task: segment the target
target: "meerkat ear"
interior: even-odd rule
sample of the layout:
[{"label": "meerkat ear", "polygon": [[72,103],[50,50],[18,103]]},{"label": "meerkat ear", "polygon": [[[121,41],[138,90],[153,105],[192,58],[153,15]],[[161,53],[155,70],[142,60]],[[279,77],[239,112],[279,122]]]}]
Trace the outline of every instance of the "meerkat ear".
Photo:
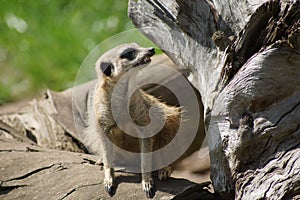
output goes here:
[{"label": "meerkat ear", "polygon": [[100,64],[100,68],[103,73],[107,76],[111,76],[112,73],[114,69],[114,65],[112,63],[108,62],[103,62]]}]

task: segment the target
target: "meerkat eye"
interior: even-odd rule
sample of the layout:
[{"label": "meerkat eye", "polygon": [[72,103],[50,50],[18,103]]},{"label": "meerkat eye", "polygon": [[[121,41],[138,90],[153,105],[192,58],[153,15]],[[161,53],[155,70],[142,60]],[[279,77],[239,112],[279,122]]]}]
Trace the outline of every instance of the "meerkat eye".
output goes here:
[{"label": "meerkat eye", "polygon": [[108,62],[109,63],[105,62],[103,62],[100,64],[100,68],[103,73],[107,76],[111,76],[112,73],[114,69],[114,65],[112,63]]},{"label": "meerkat eye", "polygon": [[126,58],[126,59],[130,60],[130,61],[135,59],[136,58],[136,54],[137,54],[136,50],[132,48],[130,48],[125,50],[121,53],[120,58],[122,59]]}]

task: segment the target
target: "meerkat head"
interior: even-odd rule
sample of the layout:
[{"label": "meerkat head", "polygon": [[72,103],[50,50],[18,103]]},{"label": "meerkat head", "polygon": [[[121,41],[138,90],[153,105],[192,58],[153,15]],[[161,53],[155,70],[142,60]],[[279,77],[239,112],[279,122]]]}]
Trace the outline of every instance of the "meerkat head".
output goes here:
[{"label": "meerkat head", "polygon": [[129,44],[123,44],[116,47],[103,54],[96,63],[96,71],[98,76],[103,76],[111,78],[115,78],[119,77],[126,72],[133,68],[138,67],[145,66],[151,62],[151,58],[149,58],[155,54],[155,48],[145,48],[141,47],[135,43],[131,43]]}]

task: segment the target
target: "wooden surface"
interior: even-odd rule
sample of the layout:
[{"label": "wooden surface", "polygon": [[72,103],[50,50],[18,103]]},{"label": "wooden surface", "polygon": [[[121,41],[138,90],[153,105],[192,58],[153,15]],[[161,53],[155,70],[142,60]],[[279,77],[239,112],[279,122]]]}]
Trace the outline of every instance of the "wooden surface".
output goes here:
[{"label": "wooden surface", "polygon": [[[74,126],[74,117],[78,121],[85,113],[86,101],[85,97],[92,88],[93,81],[76,89],[82,97],[75,102],[79,107],[76,112],[72,110],[72,88],[62,92],[48,91],[39,98],[19,103],[14,103],[0,107],[0,199],[97,199],[147,199],[142,187],[140,175],[121,172],[116,172],[118,187],[116,193],[112,198],[105,192],[103,182],[103,173],[100,166],[96,164],[95,156],[87,155],[87,151],[80,139],[81,129]],[[211,199],[215,198],[211,191],[209,180],[209,157],[207,148],[202,150],[202,158],[197,151],[176,167],[171,179],[164,181],[155,180],[156,186],[156,194],[154,199],[182,199],[186,197],[190,199]],[[165,101],[176,106],[177,100],[162,88],[148,85],[145,89],[155,95],[159,96]],[[166,56],[158,56],[153,59],[153,63],[165,64],[174,66]],[[170,80],[174,84],[179,84],[161,71],[160,76],[165,80]],[[144,78],[151,77],[151,73],[146,73]]]},{"label": "wooden surface", "polygon": [[[95,158],[90,155],[79,153],[46,149],[36,145],[23,142],[19,142],[2,137],[0,137],[0,178],[1,182],[0,191],[0,199],[51,199],[55,200],[60,199],[135,199],[146,199],[145,195],[140,183],[141,179],[140,175],[136,175],[116,172],[118,185],[117,192],[113,198],[106,193],[103,184],[103,173],[98,165],[95,165]],[[172,178],[166,181],[161,181],[155,179],[157,189],[155,199],[170,199],[191,187],[201,188],[202,186],[182,178]],[[206,189],[201,193],[207,196],[211,195]]]}]

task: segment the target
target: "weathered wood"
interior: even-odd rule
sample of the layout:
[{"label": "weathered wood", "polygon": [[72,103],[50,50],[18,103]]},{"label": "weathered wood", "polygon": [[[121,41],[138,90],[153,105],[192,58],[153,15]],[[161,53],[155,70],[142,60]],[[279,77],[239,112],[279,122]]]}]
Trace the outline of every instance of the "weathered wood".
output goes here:
[{"label": "weathered wood", "polygon": [[[103,181],[103,173],[98,165],[95,165],[95,157],[91,155],[55,150],[46,149],[33,144],[29,144],[25,142],[20,142],[2,137],[0,137],[0,199],[51,199],[55,200],[59,199],[63,200],[72,199],[112,199],[104,190]],[[117,172],[118,191],[113,199],[145,199],[145,195],[140,184],[140,175],[129,174]],[[204,188],[208,185],[199,185],[184,179],[172,178],[166,181],[161,181],[155,179],[157,186],[156,199],[170,199],[175,196],[192,187]],[[203,192],[198,192],[196,198],[203,193],[207,196],[213,196],[204,189]]]},{"label": "weathered wood", "polygon": [[[130,0],[129,5],[129,16],[137,27],[147,36],[169,55],[171,59],[183,69],[187,70],[189,79],[197,88],[201,94],[204,106],[206,127],[209,142],[211,161],[211,176],[215,190],[224,198],[249,199],[288,199],[300,193],[300,159],[299,154],[300,142],[300,48],[300,1],[225,1],[221,0],[209,1],[193,1],[171,0],[166,1],[150,0],[142,0],[138,1]],[[229,35],[235,35],[236,41],[228,42]],[[223,43],[228,43],[227,49],[222,48]],[[227,41],[220,43],[219,38],[223,38]],[[217,36],[216,32],[222,33]]]},{"label": "weathered wood", "polygon": [[[80,139],[81,130],[85,127],[84,117],[86,116],[87,98],[96,81],[91,82],[60,92],[47,91],[41,98],[19,104],[19,103],[0,107],[0,199],[111,199],[104,190],[102,173],[99,165],[95,165],[96,161],[94,156],[88,155]],[[181,199],[188,195],[190,199],[211,199],[216,196],[206,189],[208,184],[195,184],[198,182],[209,181],[209,161],[208,150],[204,149],[204,155],[201,159],[196,152],[177,166],[171,178],[165,182],[155,179],[156,185],[156,199],[170,199],[174,197]],[[124,168],[122,172],[117,172],[118,189],[114,199],[146,199],[140,183],[141,179],[140,175],[124,173]],[[171,105],[177,105],[178,101],[170,92],[158,85],[148,84],[144,88],[148,92],[159,97]],[[155,75],[162,80],[176,85],[179,89],[184,90],[173,74],[169,74],[162,69],[158,75],[150,71],[140,75],[137,80],[148,79]],[[169,66],[176,67],[167,56],[153,56],[153,64],[164,64]],[[200,138],[204,138],[203,123],[199,123]],[[200,148],[198,140],[192,145]],[[79,95],[73,95],[73,90],[77,91]],[[201,101],[199,101],[199,109],[202,110]],[[126,164],[123,158],[120,158],[121,162]],[[198,188],[195,193],[193,188]],[[74,122],[79,123],[76,127]]]}]

